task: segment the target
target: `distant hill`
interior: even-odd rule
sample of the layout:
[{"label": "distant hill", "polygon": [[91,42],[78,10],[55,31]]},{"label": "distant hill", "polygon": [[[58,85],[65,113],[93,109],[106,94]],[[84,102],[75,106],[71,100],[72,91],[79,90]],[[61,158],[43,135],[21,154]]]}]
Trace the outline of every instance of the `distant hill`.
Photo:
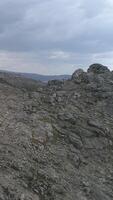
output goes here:
[{"label": "distant hill", "polygon": [[0,72],[4,72],[5,73],[6,72],[7,74],[7,72],[11,74],[16,74],[14,75],[21,76],[27,78],[33,79],[34,80],[38,80],[43,82],[47,82],[51,80],[64,80],[62,79],[66,80],[70,78],[72,76],[70,75],[43,75],[32,73],[24,73],[18,72],[20,73],[16,72],[12,72],[3,70],[0,70]]}]

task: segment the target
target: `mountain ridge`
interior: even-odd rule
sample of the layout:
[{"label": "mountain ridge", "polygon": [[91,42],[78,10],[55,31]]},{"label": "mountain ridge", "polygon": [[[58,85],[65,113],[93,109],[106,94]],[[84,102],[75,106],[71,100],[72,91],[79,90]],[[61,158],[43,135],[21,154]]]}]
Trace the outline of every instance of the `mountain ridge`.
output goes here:
[{"label": "mountain ridge", "polygon": [[19,76],[26,77],[24,78],[29,78],[35,80],[43,81],[44,82],[48,82],[50,80],[54,80],[55,79],[60,80],[64,79],[65,80],[70,78],[72,76],[70,75],[65,75],[67,74],[63,75],[45,75],[34,73],[30,73],[16,72],[4,70],[0,70],[0,72],[5,73],[13,74]]},{"label": "mountain ridge", "polygon": [[113,200],[113,73],[105,66],[98,64],[93,64],[88,69],[85,73],[81,68],[75,71],[69,80],[54,80],[50,81],[46,84],[29,79],[4,74],[0,73],[0,199],[3,200]]}]

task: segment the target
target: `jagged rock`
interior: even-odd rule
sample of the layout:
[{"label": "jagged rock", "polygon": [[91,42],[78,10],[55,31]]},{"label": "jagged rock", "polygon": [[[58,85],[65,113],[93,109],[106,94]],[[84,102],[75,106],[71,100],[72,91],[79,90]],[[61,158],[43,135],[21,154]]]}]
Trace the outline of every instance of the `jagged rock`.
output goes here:
[{"label": "jagged rock", "polygon": [[10,74],[0,74],[0,199],[3,200],[85,200],[113,200],[113,83],[113,73],[101,65],[97,66],[94,65],[87,70],[89,71],[78,70],[72,75],[72,79],[63,81],[52,81],[47,84],[42,84],[38,82],[9,75]]},{"label": "jagged rock", "polygon": [[48,81],[48,86],[57,86],[62,87],[62,86],[64,82],[63,80],[50,80],[52,81]]},{"label": "jagged rock", "polygon": [[89,74],[91,72],[98,74],[107,73],[105,72],[110,72],[110,69],[109,71],[108,67],[105,66],[97,63],[98,64],[93,64],[89,66],[88,70]]}]

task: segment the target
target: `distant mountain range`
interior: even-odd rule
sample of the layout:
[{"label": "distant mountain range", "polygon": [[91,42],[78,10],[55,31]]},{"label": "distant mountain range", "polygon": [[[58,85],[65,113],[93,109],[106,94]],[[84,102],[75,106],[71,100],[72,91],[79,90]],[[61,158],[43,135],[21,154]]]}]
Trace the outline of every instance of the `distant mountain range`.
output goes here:
[{"label": "distant mountain range", "polygon": [[8,73],[13,74],[15,74],[17,76],[21,76],[27,78],[33,79],[34,80],[38,80],[44,82],[48,82],[50,80],[64,80],[62,79],[66,80],[70,78],[72,76],[70,75],[44,75],[32,73],[25,73],[17,72],[13,72],[2,70],[0,70],[0,72]]}]

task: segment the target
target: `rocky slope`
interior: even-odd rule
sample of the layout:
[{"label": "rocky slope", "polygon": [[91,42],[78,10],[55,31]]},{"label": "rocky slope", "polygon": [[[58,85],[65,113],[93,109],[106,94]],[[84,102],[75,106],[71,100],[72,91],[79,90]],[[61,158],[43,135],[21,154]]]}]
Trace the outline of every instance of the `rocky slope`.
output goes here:
[{"label": "rocky slope", "polygon": [[60,81],[51,81],[46,85],[41,83],[12,76],[1,73],[0,76],[0,200],[113,200],[113,73],[106,67],[98,64],[90,65],[87,73],[80,69],[75,72],[70,80]]}]

